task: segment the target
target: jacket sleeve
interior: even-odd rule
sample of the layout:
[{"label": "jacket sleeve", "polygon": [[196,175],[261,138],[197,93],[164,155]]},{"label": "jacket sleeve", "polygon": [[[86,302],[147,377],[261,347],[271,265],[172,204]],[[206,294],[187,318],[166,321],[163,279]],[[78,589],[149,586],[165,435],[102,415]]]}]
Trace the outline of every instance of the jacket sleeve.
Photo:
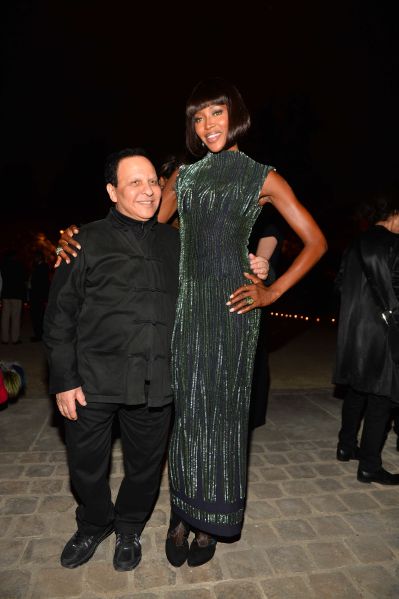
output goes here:
[{"label": "jacket sleeve", "polygon": [[76,349],[78,320],[84,297],[84,285],[86,262],[83,247],[78,256],[68,265],[64,261],[54,275],[50,289],[49,298],[45,314],[43,328],[43,340],[45,347],[50,370],[49,383],[49,393],[57,393],[80,387],[82,382],[78,371]]}]

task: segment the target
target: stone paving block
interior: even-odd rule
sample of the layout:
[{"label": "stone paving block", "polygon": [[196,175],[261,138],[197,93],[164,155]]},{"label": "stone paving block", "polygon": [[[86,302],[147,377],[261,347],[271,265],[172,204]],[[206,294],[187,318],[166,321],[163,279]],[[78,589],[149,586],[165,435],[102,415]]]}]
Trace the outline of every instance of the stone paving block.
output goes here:
[{"label": "stone paving block", "polygon": [[75,516],[74,512],[70,512],[64,513],[61,517],[58,513],[53,513],[45,516],[47,529],[49,534],[59,536],[63,539],[65,543],[76,530],[77,528]]},{"label": "stone paving block", "polygon": [[383,509],[379,511],[379,516],[385,527],[388,531],[399,530],[399,507],[395,508]]},{"label": "stone paving block", "polygon": [[307,521],[313,528],[316,532],[318,536],[326,536],[330,537],[339,536],[345,536],[352,535],[353,531],[347,522],[340,516],[319,516],[315,517],[309,517]]},{"label": "stone paving block", "polygon": [[397,553],[399,553],[399,535],[394,533],[395,534],[385,534],[383,538],[386,539],[387,542],[391,549],[392,549]]},{"label": "stone paving block", "polygon": [[0,599],[26,599],[31,575],[30,572],[18,569],[19,570],[14,570],[0,571]]},{"label": "stone paving block", "polygon": [[157,508],[152,512],[150,519],[146,524],[146,527],[155,527],[167,525],[169,522],[169,517],[164,510]]},{"label": "stone paving block", "polygon": [[250,501],[247,505],[245,516],[250,521],[256,521],[268,519],[281,516],[276,507],[274,507],[270,502],[266,501]]},{"label": "stone paving block", "polygon": [[15,519],[14,525],[13,534],[16,538],[20,538],[34,536],[43,536],[46,531],[46,525],[45,520],[43,516],[35,515],[27,515],[21,516]]},{"label": "stone paving block", "polygon": [[282,545],[278,547],[268,548],[264,549],[274,570],[278,574],[292,574],[298,572],[308,572],[314,570],[315,566],[311,557],[303,547],[298,545]]},{"label": "stone paving block", "polygon": [[315,447],[316,447],[315,444],[311,441],[304,441],[298,440],[293,443],[289,444],[291,445],[291,449],[304,451],[309,450],[314,451]]},{"label": "stone paving block", "polygon": [[274,454],[270,453],[266,453],[264,457],[266,464],[273,465],[284,465],[289,463],[287,458],[286,458],[284,454],[277,454],[279,453]]},{"label": "stone paving block", "polygon": [[337,463],[331,464],[314,464],[313,467],[318,473],[322,477],[339,477],[345,473],[345,469],[341,465]]},{"label": "stone paving block", "polygon": [[298,464],[306,464],[310,463],[314,461],[314,459],[311,453],[310,452],[300,451],[290,451],[284,454],[286,455],[286,456],[291,463]]},{"label": "stone paving block", "polygon": [[[91,562],[85,567],[84,575],[85,585],[87,589],[95,594],[98,593],[100,594],[120,592],[125,592],[128,590],[129,576],[134,576],[128,572],[117,572],[113,567],[112,563],[95,563]],[[133,586],[131,580],[129,586]]]},{"label": "stone paving block", "polygon": [[35,477],[40,477],[47,478],[52,476],[55,471],[55,465],[44,465],[36,464],[34,465],[26,466],[25,471],[25,476],[34,478]]},{"label": "stone paving block", "polygon": [[223,580],[224,578],[221,565],[226,558],[231,553],[226,553],[219,555],[218,550],[216,548],[217,555],[210,561],[200,567],[189,568],[186,562],[179,570],[179,574],[183,583],[186,584],[192,584],[212,582]]},{"label": "stone paving block", "polygon": [[323,513],[327,513],[343,512],[348,511],[348,507],[339,499],[337,495],[328,494],[330,495],[321,495],[309,497],[308,501],[312,508],[317,511]]},{"label": "stone paving block", "polygon": [[50,453],[48,462],[52,463],[67,463],[67,455],[66,450],[62,451],[55,451]]},{"label": "stone paving block", "polygon": [[274,521],[272,524],[274,528],[277,532],[283,541],[296,541],[313,539],[316,537],[316,533],[309,524],[305,520],[299,519],[287,519],[280,521]]},{"label": "stone paving block", "polygon": [[376,566],[369,564],[367,566],[363,565],[362,566],[352,567],[348,570],[357,588],[365,591],[370,594],[365,596],[370,596],[374,599],[397,599],[399,596],[399,576],[392,576],[387,569],[379,565]]},{"label": "stone paving block", "polygon": [[[265,448],[263,444],[253,443],[252,442],[250,450],[251,454],[264,454],[265,452]],[[284,449],[280,450],[283,451],[284,451]]]},{"label": "stone paving block", "polygon": [[1,460],[2,464],[14,464],[20,461],[20,456],[21,454],[17,452],[9,452],[11,453],[2,452],[1,455]]},{"label": "stone paving block", "polygon": [[43,513],[47,514],[55,512],[58,513],[63,513],[76,507],[76,503],[74,499],[71,495],[60,495],[56,496],[49,496],[42,498],[38,509],[38,513]]},{"label": "stone paving block", "polygon": [[47,452],[28,452],[21,454],[19,461],[22,464],[43,464],[49,461],[51,454]]},{"label": "stone paving block", "polygon": [[24,468],[23,466],[12,464],[0,464],[0,479],[13,479],[13,480],[18,478],[23,474]]},{"label": "stone paving block", "polygon": [[372,491],[373,498],[377,500],[381,505],[386,506],[390,506],[395,507],[399,505],[399,489],[386,489],[382,490]]},{"label": "stone paving block", "polygon": [[164,591],[164,599],[213,599],[214,596],[209,589],[197,587],[194,589],[177,590],[169,591]]},{"label": "stone paving block", "polygon": [[286,495],[300,496],[309,495],[317,493],[317,488],[312,480],[307,479],[305,480],[300,480],[282,481],[281,486],[283,490]]},{"label": "stone paving block", "polygon": [[271,498],[277,498],[282,497],[283,493],[279,485],[271,483],[255,483],[250,485],[248,491],[248,498],[266,499]]},{"label": "stone paving block", "polygon": [[241,540],[245,542],[251,547],[265,547],[277,544],[280,544],[279,538],[269,524],[265,523],[254,524],[246,523],[243,529],[242,533]]},{"label": "stone paving block", "polygon": [[370,512],[364,511],[366,512],[355,512],[347,513],[343,514],[343,517],[348,523],[357,533],[364,534],[381,534],[384,530],[384,524],[382,520],[378,511]]},{"label": "stone paving block", "polygon": [[358,591],[344,574],[340,572],[333,572],[329,573],[317,573],[309,575],[309,583],[317,599],[361,599],[365,596]]},{"label": "stone paving block", "polygon": [[6,540],[0,540],[0,568],[8,568],[11,566],[15,566],[19,560],[24,550],[26,544],[26,540],[19,540],[13,539],[11,543],[8,539]]},{"label": "stone paving block", "polygon": [[294,498],[287,497],[275,500],[275,504],[284,516],[289,516],[311,514],[311,509],[307,503],[303,499],[298,497]]},{"label": "stone paving block", "polygon": [[146,556],[134,571],[134,580],[132,586],[135,590],[140,591],[148,590],[164,586],[171,587],[176,584],[176,569],[169,565],[165,557],[160,558],[159,556],[154,557]]},{"label": "stone paving block", "polygon": [[318,567],[325,569],[343,566],[349,566],[358,563],[356,559],[350,551],[346,547],[342,541],[330,541],[328,542],[313,542],[308,544],[307,547]]},{"label": "stone paving block", "polygon": [[258,470],[262,478],[267,482],[272,481],[276,481],[285,480],[289,478],[288,473],[287,475],[286,469],[280,468],[259,468]]},{"label": "stone paving block", "polygon": [[[353,473],[349,475],[347,475],[340,477],[340,481],[345,488],[356,491],[363,490],[365,489],[366,485],[357,481],[356,474],[357,476],[357,467],[353,467]],[[352,468],[352,465],[348,465],[349,468]]]},{"label": "stone paving block", "polygon": [[33,493],[45,495],[53,495],[61,492],[63,487],[64,481],[60,479],[53,479],[51,480],[35,480],[31,482],[30,492]]},{"label": "stone paving block", "polygon": [[294,466],[287,466],[284,468],[285,472],[289,474],[291,478],[297,479],[310,478],[315,478],[317,475],[313,467],[306,464],[298,464]]},{"label": "stone paving block", "polygon": [[38,497],[22,497],[14,497],[6,498],[4,502],[4,506],[0,510],[1,515],[12,515],[27,514],[31,514],[36,511],[36,509],[38,502]]},{"label": "stone paving block", "polygon": [[39,438],[35,443],[33,449],[36,451],[50,451],[54,450],[56,451],[60,451],[64,449],[64,443],[60,437],[58,431],[53,432],[53,433],[45,435]]},{"label": "stone paving block", "polygon": [[250,454],[249,461],[249,467],[261,467],[265,465],[264,457],[262,455],[258,454]]},{"label": "stone paving block", "polygon": [[[289,443],[285,442],[279,442],[277,443],[268,443],[267,446],[267,453],[272,452],[289,452],[291,449]],[[252,446],[251,449],[252,451]]]},{"label": "stone paving block", "polygon": [[333,478],[319,478],[314,480],[314,483],[318,489],[322,492],[332,492],[334,493],[343,489],[344,488],[341,482]]},{"label": "stone paving block", "polygon": [[72,597],[80,596],[83,589],[83,568],[69,569],[59,567],[55,568],[46,568],[38,569],[35,574],[35,580],[31,599],[62,599]]},{"label": "stone paving block", "polygon": [[[258,585],[253,582],[223,582],[214,586],[214,591],[216,599],[241,599],[245,598],[250,599],[263,599],[264,596]],[[166,598],[169,599],[175,599],[174,597]],[[186,597],[182,597],[181,599],[186,599]],[[194,595],[192,599],[196,599]]]},{"label": "stone paving block", "polygon": [[6,481],[0,481],[0,495],[18,495],[22,494],[27,493],[30,481],[23,480],[25,481],[20,480],[16,481],[12,480]]},{"label": "stone paving block", "polygon": [[[293,577],[275,578],[261,581],[262,588],[267,599],[309,599],[312,595],[310,589],[305,580],[298,576]],[[323,598],[320,595],[318,599]]]},{"label": "stone paving block", "polygon": [[252,468],[248,470],[248,475],[247,480],[248,478],[248,483],[252,483],[262,481],[263,483],[263,478],[262,478],[257,470],[257,469]]},{"label": "stone paving block", "polygon": [[263,576],[271,575],[272,571],[263,552],[258,549],[256,552],[250,551],[237,551],[224,554],[221,559],[226,567],[227,566],[231,578],[236,579],[257,577],[261,572]]},{"label": "stone paving block", "polygon": [[64,477],[69,477],[69,469],[67,464],[65,463],[60,463],[55,466],[55,476]]},{"label": "stone paving block", "polygon": [[0,537],[6,536],[11,526],[14,519],[15,518],[9,517],[0,517]]},{"label": "stone paving block", "polygon": [[367,563],[388,561],[396,558],[387,545],[387,540],[384,535],[363,535],[349,538],[345,542],[346,544],[362,563]]},{"label": "stone paving block", "polygon": [[315,459],[319,462],[334,462],[336,459],[336,440],[335,438],[335,443],[331,443],[331,449],[320,450],[315,453],[314,455]]},{"label": "stone paving block", "polygon": [[24,564],[46,564],[54,567],[59,565],[60,556],[65,543],[62,539],[53,537],[49,538],[32,539],[28,541],[26,548],[22,556],[21,562]]},{"label": "stone paving block", "polygon": [[[123,596],[117,595],[119,596],[112,595],[112,599],[160,599],[160,596],[157,592],[157,594],[149,592],[137,592],[139,593],[133,592],[129,592],[129,594],[124,594]],[[89,599],[98,599],[98,597],[90,595],[91,596],[87,598]]]},{"label": "stone paving block", "polygon": [[[340,493],[339,498],[352,510],[360,511],[363,510],[373,510],[379,508],[379,504],[369,495],[365,492],[358,491],[357,493]],[[399,501],[399,495],[398,498]]]}]

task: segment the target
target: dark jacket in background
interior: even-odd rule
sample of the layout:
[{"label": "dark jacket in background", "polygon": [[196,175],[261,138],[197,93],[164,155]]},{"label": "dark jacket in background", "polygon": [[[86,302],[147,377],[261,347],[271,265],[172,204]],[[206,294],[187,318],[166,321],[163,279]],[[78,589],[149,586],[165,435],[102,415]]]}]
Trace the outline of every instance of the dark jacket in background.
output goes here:
[{"label": "dark jacket in background", "polygon": [[17,299],[25,301],[26,297],[26,280],[27,278],[25,269],[22,263],[13,255],[6,255],[0,266],[2,278],[2,286],[1,297],[4,299]]},{"label": "dark jacket in background", "polygon": [[154,218],[144,223],[128,218],[112,209],[107,218],[83,226],[78,236],[82,249],[70,265],[63,263],[55,274],[51,287],[45,318],[43,340],[47,350],[50,368],[50,392],[55,393],[82,386],[87,401],[133,404],[141,404],[147,401],[149,406],[162,406],[172,401],[170,373],[170,346],[174,320],[178,283],[178,232],[168,225],[161,224]]},{"label": "dark jacket in background", "polygon": [[399,319],[399,235],[390,232],[385,227],[376,225],[359,237],[347,251],[343,259],[339,276],[339,284],[341,296],[337,343],[335,372],[333,378],[335,384],[348,385],[359,392],[389,397],[394,401],[399,401],[399,369],[393,362],[388,341],[388,328],[381,316],[381,308],[377,305],[369,283],[363,270],[360,260],[359,249],[372,274],[372,279],[378,287],[381,295],[389,301],[389,307],[394,311],[395,319]]}]

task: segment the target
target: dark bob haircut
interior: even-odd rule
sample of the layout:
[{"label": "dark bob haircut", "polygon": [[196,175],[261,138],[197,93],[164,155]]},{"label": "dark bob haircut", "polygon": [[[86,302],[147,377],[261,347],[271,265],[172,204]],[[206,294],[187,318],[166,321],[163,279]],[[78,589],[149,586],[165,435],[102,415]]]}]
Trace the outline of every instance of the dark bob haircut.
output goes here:
[{"label": "dark bob haircut", "polygon": [[229,130],[226,143],[224,149],[228,149],[239,141],[247,132],[251,124],[249,113],[239,92],[235,86],[221,78],[212,78],[202,81],[195,86],[186,104],[186,144],[188,149],[194,156],[201,157],[208,151],[195,132],[194,120],[194,116],[197,112],[210,105],[219,105],[223,104],[227,105],[229,121]]},{"label": "dark bob haircut", "polygon": [[143,148],[138,147],[136,148],[127,148],[111,154],[106,158],[104,172],[104,177],[106,185],[110,183],[116,188],[118,184],[117,175],[118,167],[121,160],[125,158],[138,156],[142,156],[150,160],[148,154]]}]

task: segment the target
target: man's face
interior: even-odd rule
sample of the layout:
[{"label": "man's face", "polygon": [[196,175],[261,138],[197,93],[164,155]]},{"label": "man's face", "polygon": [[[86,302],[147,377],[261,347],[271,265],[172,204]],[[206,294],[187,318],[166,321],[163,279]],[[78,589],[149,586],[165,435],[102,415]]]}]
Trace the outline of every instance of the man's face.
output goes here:
[{"label": "man's face", "polygon": [[116,187],[111,184],[107,184],[107,191],[112,201],[116,203],[116,208],[121,214],[140,221],[147,221],[154,215],[159,205],[161,197],[161,191],[155,169],[150,161],[146,158],[142,156],[131,157],[123,158],[119,163],[117,173],[117,185]]}]

